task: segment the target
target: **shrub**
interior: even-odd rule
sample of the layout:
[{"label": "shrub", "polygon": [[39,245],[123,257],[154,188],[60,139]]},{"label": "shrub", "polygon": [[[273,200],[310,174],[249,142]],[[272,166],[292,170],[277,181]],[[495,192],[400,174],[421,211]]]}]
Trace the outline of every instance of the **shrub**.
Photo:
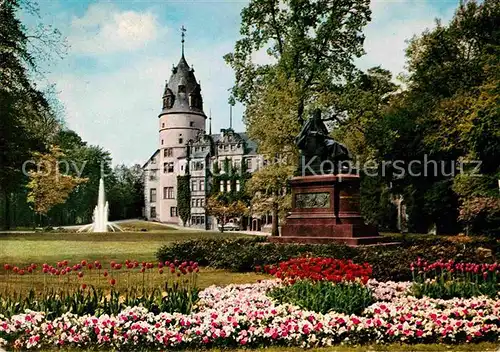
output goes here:
[{"label": "shrub", "polygon": [[373,303],[372,293],[370,289],[358,282],[343,282],[334,284],[328,281],[313,282],[309,280],[300,280],[292,284],[274,288],[268,294],[269,296],[281,303],[288,303],[299,306],[303,309],[309,310],[325,314],[332,311],[349,315],[354,314],[359,314],[367,307]]},{"label": "shrub", "polygon": [[353,248],[341,244],[319,245],[285,244],[287,245],[267,243],[265,237],[256,237],[254,238],[216,239],[202,239],[185,241],[163,246],[157,251],[156,256],[159,261],[173,260],[178,258],[184,260],[190,260],[197,261],[200,265],[240,272],[244,272],[253,271],[256,266],[261,266],[278,263],[292,258],[306,255],[317,256],[331,256],[334,252],[336,258],[347,258],[352,257],[355,252]]},{"label": "shrub", "polygon": [[422,236],[418,238],[405,238],[395,237],[394,241],[401,242],[392,246],[352,247],[334,243],[323,245],[299,244],[280,244],[266,243],[266,238],[209,239],[193,240],[175,243],[174,245],[161,247],[157,253],[157,258],[161,261],[178,259],[198,261],[200,265],[241,272],[253,271],[256,266],[272,265],[292,258],[305,256],[324,257],[330,257],[340,259],[350,259],[354,262],[359,263],[367,262],[371,264],[374,278],[381,281],[408,281],[412,279],[410,264],[419,257],[431,261],[441,257],[445,260],[454,259],[465,262],[492,263],[499,252],[498,242],[492,240],[474,239],[469,242],[461,242],[450,240],[450,238]]}]

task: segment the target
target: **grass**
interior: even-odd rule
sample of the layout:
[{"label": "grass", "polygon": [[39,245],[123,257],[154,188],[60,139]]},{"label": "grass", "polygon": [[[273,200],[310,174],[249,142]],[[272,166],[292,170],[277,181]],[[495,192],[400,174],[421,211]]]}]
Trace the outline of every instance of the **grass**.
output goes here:
[{"label": "grass", "polygon": [[151,261],[155,260],[155,252],[162,245],[177,241],[202,238],[228,238],[238,236],[245,236],[234,233],[204,232],[172,230],[149,232],[124,232],[100,233],[58,233],[54,232],[44,233],[6,233],[0,234],[0,261],[11,263],[17,265],[24,265],[32,262],[39,263],[45,262],[50,263],[64,259],[79,263],[81,259],[107,261],[113,260],[122,261],[129,259]]},{"label": "grass", "polygon": [[[402,345],[398,344],[380,345],[347,346],[335,346],[324,348],[317,348],[305,351],[326,352],[359,352],[382,351],[389,351],[394,352],[398,351],[405,352],[436,352],[451,351],[455,352],[476,351],[486,352],[489,351],[498,351],[498,344],[492,343],[480,343],[478,344],[456,345],[430,344]],[[257,349],[254,351],[273,352],[302,352],[305,350],[301,348],[279,347],[272,347],[268,348]],[[233,349],[232,352],[243,352],[248,351],[248,349]],[[221,350],[211,349],[210,352],[221,351],[225,350]]]},{"label": "grass", "polygon": [[[324,352],[380,352],[384,351],[393,352],[470,352],[493,352],[498,351],[499,345],[495,343],[481,343],[477,344],[455,345],[431,344],[401,345],[400,344],[378,345],[348,346],[335,346],[324,348],[316,348],[305,350],[301,348],[281,347],[275,347],[252,349],[215,349],[193,350],[189,350],[185,352],[201,351],[212,352],[225,352],[229,351],[234,352],[247,352],[251,351],[268,352],[301,352],[305,351]],[[66,352],[70,352],[95,351],[88,349],[83,350],[65,349],[59,349],[59,351]],[[51,350],[43,350],[47,352]]]},{"label": "grass", "polygon": [[[78,263],[84,259],[90,261],[99,260],[105,269],[109,269],[109,261],[114,260],[122,263],[127,259],[132,260],[156,262],[155,252],[162,245],[188,239],[209,238],[226,238],[245,235],[233,233],[206,232],[186,231],[169,229],[161,231],[156,230],[145,232],[80,233],[65,232],[61,233],[54,232],[42,233],[8,233],[0,234],[0,264],[9,263],[20,267],[35,263],[40,266],[44,263],[55,265],[57,261],[67,260],[72,264]],[[212,285],[226,285],[232,283],[248,283],[263,279],[261,275],[250,273],[235,273],[207,268],[203,268],[197,284],[202,288]],[[44,285],[43,274],[27,275],[20,277],[10,276],[8,285],[3,267],[0,271],[0,290],[3,291],[8,286],[17,291],[27,289],[33,286],[38,288]],[[118,287],[126,285],[128,280],[132,283],[142,283],[142,273],[126,274],[125,269],[115,273]],[[85,272],[84,280],[78,281],[72,279],[71,285],[79,285],[83,282],[97,286],[106,287],[110,284],[102,277],[98,279],[95,269],[90,276]],[[149,276],[153,284],[160,285],[165,278],[156,273]],[[54,285],[66,284],[67,278],[57,279],[51,277]]]}]

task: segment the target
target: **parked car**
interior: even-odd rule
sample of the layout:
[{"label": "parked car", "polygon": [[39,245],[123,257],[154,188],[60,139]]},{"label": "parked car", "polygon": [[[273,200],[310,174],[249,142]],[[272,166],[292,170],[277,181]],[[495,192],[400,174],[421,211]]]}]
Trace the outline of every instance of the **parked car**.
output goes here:
[{"label": "parked car", "polygon": [[[230,222],[231,223],[226,223],[224,226],[224,231],[238,231],[240,229],[238,224],[237,224]],[[221,230],[222,225],[220,223],[218,226],[219,231],[220,230]]]}]

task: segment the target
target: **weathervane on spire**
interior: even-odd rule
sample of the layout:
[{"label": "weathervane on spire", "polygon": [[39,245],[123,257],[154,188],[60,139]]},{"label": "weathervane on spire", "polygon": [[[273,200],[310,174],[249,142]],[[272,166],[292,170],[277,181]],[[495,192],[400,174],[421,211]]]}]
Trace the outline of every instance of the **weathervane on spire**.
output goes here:
[{"label": "weathervane on spire", "polygon": [[186,29],[182,24],[181,29],[181,35],[182,41],[181,39],[182,49],[182,56],[184,56],[184,46],[185,38],[184,40],[185,36]]}]

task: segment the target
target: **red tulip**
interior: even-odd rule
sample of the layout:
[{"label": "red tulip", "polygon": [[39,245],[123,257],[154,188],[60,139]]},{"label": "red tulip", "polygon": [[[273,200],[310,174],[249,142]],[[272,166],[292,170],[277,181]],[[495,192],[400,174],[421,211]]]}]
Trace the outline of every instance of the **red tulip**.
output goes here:
[{"label": "red tulip", "polygon": [[110,281],[110,283],[113,287],[116,283],[116,281],[113,277]]},{"label": "red tulip", "polygon": [[84,291],[87,287],[87,285],[86,284],[82,284],[81,286]]},{"label": "red tulip", "polygon": [[10,271],[10,265],[8,264],[4,264],[4,269],[8,271],[9,269]]},{"label": "red tulip", "polygon": [[163,269],[160,268],[159,270],[159,274],[163,274]]},{"label": "red tulip", "polygon": [[107,277],[108,276],[108,272],[106,271],[103,272],[104,277]]}]

